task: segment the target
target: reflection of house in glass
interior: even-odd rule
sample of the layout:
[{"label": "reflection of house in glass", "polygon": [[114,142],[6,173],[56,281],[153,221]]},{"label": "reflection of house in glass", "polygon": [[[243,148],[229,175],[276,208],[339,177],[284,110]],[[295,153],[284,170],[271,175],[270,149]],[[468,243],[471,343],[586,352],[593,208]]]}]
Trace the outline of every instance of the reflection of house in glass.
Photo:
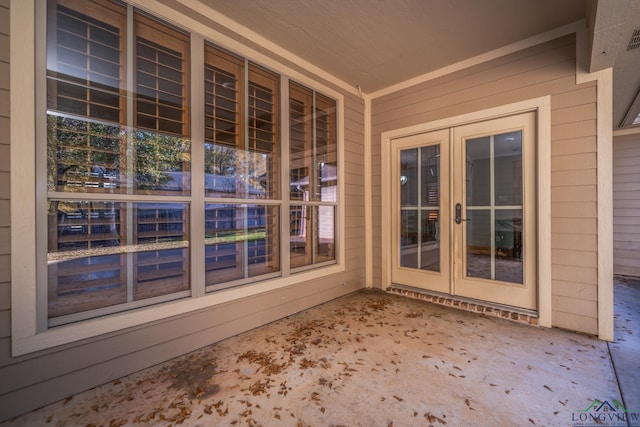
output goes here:
[{"label": "reflection of house in glass", "polygon": [[180,203],[77,201],[53,201],[49,206],[49,247],[48,262],[50,298],[49,315],[53,317],[159,296],[188,289],[188,205]]},{"label": "reflection of house in glass", "polygon": [[[50,302],[50,315],[54,317],[187,290],[189,281],[189,213],[187,204],[151,202],[58,201],[50,203],[49,228],[58,232],[49,235],[49,287],[57,294]],[[205,230],[206,284],[211,285],[279,271],[279,255],[272,250],[279,237],[275,221],[279,211],[279,207],[260,204],[213,204],[205,204]],[[205,174],[205,187],[218,197],[235,192],[237,179],[232,176]],[[172,191],[188,187],[191,176],[189,172],[163,172],[164,184],[157,190]],[[259,199],[265,196],[264,187],[248,185],[249,198]]]},{"label": "reflection of house in glass", "polygon": [[[280,268],[277,248],[279,239],[277,221],[279,214],[279,206],[266,204],[209,203],[205,204],[205,268],[206,272],[205,283],[210,286],[225,283],[230,286],[241,280],[260,275],[279,272]],[[243,187],[249,199],[265,199],[267,194],[265,181],[257,178],[247,185],[236,177],[213,174],[205,174],[205,185],[208,195],[220,198],[238,194],[238,185]]]}]

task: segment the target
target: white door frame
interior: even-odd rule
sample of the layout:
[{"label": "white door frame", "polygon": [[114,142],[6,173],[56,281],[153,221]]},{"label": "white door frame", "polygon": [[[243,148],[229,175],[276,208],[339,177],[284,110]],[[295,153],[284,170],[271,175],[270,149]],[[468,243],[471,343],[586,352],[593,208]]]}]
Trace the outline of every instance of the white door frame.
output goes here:
[{"label": "white door frame", "polygon": [[385,132],[381,136],[381,181],[382,267],[382,285],[384,289],[391,285],[391,252],[388,248],[392,246],[390,227],[393,207],[391,189],[391,141],[398,138],[453,127],[524,112],[535,111],[537,115],[536,128],[537,144],[536,148],[537,164],[536,170],[537,188],[537,218],[538,222],[537,233],[538,245],[537,249],[538,303],[538,321],[541,326],[550,327],[552,322],[551,307],[552,302],[551,285],[551,123],[550,95],[510,104],[425,123]]}]

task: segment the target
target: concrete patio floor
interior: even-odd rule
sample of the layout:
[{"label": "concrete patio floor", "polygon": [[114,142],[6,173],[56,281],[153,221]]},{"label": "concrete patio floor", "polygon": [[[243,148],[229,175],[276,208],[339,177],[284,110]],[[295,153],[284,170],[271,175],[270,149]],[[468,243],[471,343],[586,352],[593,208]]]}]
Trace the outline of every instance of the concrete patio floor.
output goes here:
[{"label": "concrete patio floor", "polygon": [[[640,412],[638,386],[640,378],[638,342],[639,298],[627,307],[626,301],[640,295],[640,284],[617,280],[624,301],[617,301],[616,316],[618,342],[611,345],[590,337],[561,330],[534,327],[370,290],[358,292],[223,341],[184,356],[74,396],[1,424],[5,426],[118,426],[126,425],[245,426],[471,426],[574,426],[593,402],[624,402],[629,411]],[[628,425],[624,422],[603,425]]]}]

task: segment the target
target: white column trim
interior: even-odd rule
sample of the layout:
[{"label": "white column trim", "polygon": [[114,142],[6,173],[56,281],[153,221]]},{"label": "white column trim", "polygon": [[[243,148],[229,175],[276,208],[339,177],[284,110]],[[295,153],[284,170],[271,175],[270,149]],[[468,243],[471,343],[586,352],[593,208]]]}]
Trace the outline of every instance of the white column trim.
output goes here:
[{"label": "white column trim", "polygon": [[365,286],[369,288],[373,287],[373,217],[372,194],[372,152],[371,148],[372,144],[371,134],[372,132],[371,125],[372,121],[371,108],[371,98],[367,95],[363,95],[364,111],[364,193],[365,215]]},{"label": "white column trim", "polygon": [[576,84],[580,84],[595,81],[597,85],[597,245],[597,279],[598,311],[597,316],[598,336],[601,340],[614,341],[614,296],[613,273],[613,125],[613,69],[611,68],[588,74],[586,66],[588,62],[589,46],[589,36],[586,28],[580,28],[576,35]]},{"label": "white column trim", "polygon": [[[34,191],[36,187],[35,170],[36,148],[34,143],[36,138],[34,122],[35,112],[35,0],[12,0],[10,6],[10,86],[11,132],[10,138],[11,190],[12,197],[11,202],[11,295],[12,353],[16,354],[15,341],[22,337],[35,335],[37,331],[36,294],[36,287],[27,285],[36,283],[36,200]],[[33,163],[20,168],[26,161]]]}]

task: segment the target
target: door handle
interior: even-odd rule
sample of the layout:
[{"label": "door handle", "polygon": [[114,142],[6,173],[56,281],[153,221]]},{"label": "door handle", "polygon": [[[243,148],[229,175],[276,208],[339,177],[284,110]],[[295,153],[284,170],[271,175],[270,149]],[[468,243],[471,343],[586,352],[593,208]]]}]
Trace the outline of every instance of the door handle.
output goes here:
[{"label": "door handle", "polygon": [[460,203],[457,203],[455,207],[455,220],[456,224],[461,224],[462,221],[470,221],[470,219],[464,219],[461,217],[462,213],[462,208]]}]

